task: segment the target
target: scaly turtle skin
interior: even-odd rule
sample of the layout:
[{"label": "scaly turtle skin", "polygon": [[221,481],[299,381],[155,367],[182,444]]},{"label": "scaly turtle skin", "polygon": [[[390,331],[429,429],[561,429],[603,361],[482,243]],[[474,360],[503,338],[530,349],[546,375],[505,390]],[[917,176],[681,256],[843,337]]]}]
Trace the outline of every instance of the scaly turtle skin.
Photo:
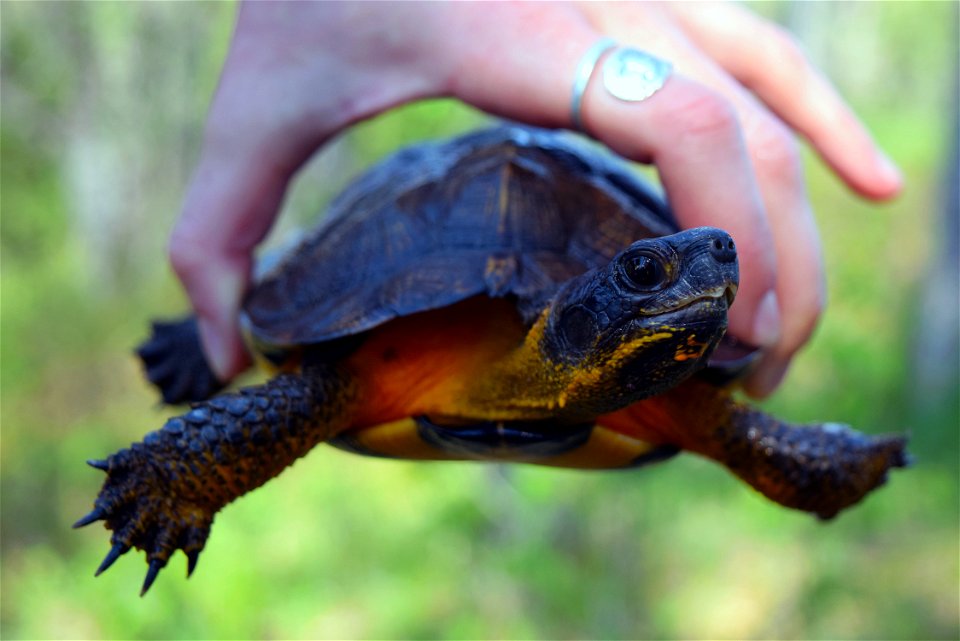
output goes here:
[{"label": "scaly turtle skin", "polygon": [[155,324],[153,338],[138,350],[166,402],[195,401],[191,408],[139,442],[91,465],[108,473],[93,510],[77,526],[103,519],[112,533],[112,548],[97,574],[131,548],[144,549],[149,564],[144,593],[175,550],[184,550],[191,573],[218,509],[274,477],[321,441],[361,454],[398,458],[496,460],[581,468],[629,467],[662,460],[684,449],[716,460],[773,501],[829,519],[885,481],[888,469],[906,464],[902,437],[868,437],[838,425],[791,426],[733,399],[729,384],[743,368],[710,357],[722,339],[738,280],[736,252],[731,236],[712,227],[679,231],[666,205],[620,162],[554,132],[507,125],[438,144],[427,144],[401,151],[363,175],[334,202],[324,223],[249,293],[242,316],[252,351],[277,374],[264,384],[208,398],[221,387],[203,360],[193,320]]}]

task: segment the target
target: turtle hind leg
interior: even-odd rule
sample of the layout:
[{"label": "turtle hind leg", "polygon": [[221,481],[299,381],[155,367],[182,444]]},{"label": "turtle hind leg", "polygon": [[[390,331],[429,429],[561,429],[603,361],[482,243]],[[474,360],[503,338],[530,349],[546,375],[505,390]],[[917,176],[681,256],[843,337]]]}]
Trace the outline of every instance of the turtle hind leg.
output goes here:
[{"label": "turtle hind leg", "polygon": [[137,348],[136,352],[143,364],[147,378],[161,393],[164,403],[173,404],[206,400],[225,387],[213,372],[205,358],[201,345],[197,321],[193,315],[177,321],[153,321],[151,337]]}]

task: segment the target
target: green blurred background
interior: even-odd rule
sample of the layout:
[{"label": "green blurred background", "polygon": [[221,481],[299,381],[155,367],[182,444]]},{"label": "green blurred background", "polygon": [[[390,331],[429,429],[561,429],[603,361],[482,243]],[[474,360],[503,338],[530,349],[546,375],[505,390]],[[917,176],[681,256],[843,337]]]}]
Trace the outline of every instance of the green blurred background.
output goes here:
[{"label": "green blurred background", "polygon": [[[857,200],[810,156],[807,173],[825,244],[831,302],[821,327],[769,408],[790,420],[841,420],[873,433],[909,430],[916,462],[863,504],[826,525],[763,500],[718,467],[692,456],[632,473],[586,473],[476,464],[417,464],[362,459],[321,447],[278,479],[222,512],[194,579],[185,581],[183,556],[177,556],[145,599],[136,596],[146,568],[141,554],[130,554],[97,581],[91,575],[108,548],[106,533],[97,527],[72,532],[70,524],[89,509],[102,475],[82,464],[135,441],[169,415],[143,381],[130,352],[151,317],[180,312],[186,303],[165,261],[164,246],[197,153],[202,121],[231,32],[235,6],[221,3],[2,3],[2,20],[2,605],[2,638],[958,638],[958,475],[956,165],[949,166],[957,103],[957,3],[764,3],[756,8],[794,30],[904,170],[908,187],[897,202],[878,206]],[[467,130],[483,120],[474,112],[444,101],[404,108],[354,130],[331,145],[298,178],[275,240],[309,220],[353,173],[406,142]]]}]

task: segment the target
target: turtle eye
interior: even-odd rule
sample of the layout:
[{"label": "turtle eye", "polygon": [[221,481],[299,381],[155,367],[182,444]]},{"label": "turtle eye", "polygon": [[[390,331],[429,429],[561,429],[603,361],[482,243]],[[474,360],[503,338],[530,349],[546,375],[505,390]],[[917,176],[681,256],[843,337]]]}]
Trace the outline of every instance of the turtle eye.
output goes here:
[{"label": "turtle eye", "polygon": [[629,285],[640,291],[650,291],[661,285],[666,277],[666,272],[660,260],[653,256],[643,253],[636,253],[624,258],[623,265],[625,275]]}]

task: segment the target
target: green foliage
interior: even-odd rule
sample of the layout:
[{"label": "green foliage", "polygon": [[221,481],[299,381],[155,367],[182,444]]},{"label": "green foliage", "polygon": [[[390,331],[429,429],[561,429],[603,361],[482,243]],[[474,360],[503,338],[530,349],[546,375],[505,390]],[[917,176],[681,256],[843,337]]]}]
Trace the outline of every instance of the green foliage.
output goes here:
[{"label": "green foliage", "polygon": [[[182,556],[175,557],[145,600],[136,596],[146,565],[133,553],[96,581],[91,575],[108,548],[106,532],[95,527],[74,533],[69,525],[88,509],[102,477],[82,463],[135,441],[166,418],[129,354],[152,316],[177,314],[185,306],[164,262],[163,246],[194,158],[203,115],[229,35],[232,8],[226,4],[3,4],[0,223],[2,481],[0,637],[10,638],[958,638],[958,409],[956,396],[931,396],[913,385],[920,299],[942,226],[937,213],[950,94],[942,89],[956,45],[952,4],[825,5],[839,16],[829,27],[866,46],[878,65],[915,87],[905,96],[889,92],[885,73],[844,84],[844,73],[828,68],[905,171],[909,187],[900,201],[880,207],[857,200],[811,158],[807,168],[829,267],[830,306],[818,333],[769,407],[787,418],[844,420],[870,433],[910,429],[917,463],[857,508],[826,525],[772,505],[708,462],[689,456],[636,472],[591,473],[490,465],[422,464],[362,459],[321,447],[280,477],[222,512],[194,577],[186,582]],[[407,107],[360,126],[332,145],[298,180],[286,216],[306,223],[352,172],[409,141],[467,130],[483,117],[448,100]],[[799,5],[769,5],[786,18]]]}]

